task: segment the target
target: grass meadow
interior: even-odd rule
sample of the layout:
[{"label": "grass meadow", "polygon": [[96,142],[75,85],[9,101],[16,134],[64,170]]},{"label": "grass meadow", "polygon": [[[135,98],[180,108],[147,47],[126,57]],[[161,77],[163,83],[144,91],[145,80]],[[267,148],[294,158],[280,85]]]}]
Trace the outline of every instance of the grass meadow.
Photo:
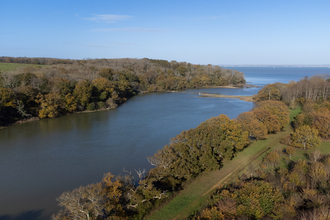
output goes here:
[{"label": "grass meadow", "polygon": [[[266,153],[271,150],[281,150],[286,146],[280,143],[280,141],[283,137],[291,133],[292,129],[290,125],[296,115],[301,112],[301,107],[291,110],[290,119],[290,124],[282,131],[275,134],[269,135],[267,139],[254,142],[249,147],[238,153],[236,157],[232,160],[224,161],[223,166],[220,170],[204,173],[200,175],[185,188],[172,200],[164,206],[153,212],[147,219],[151,220],[180,219],[184,219],[195,212],[203,209],[206,201],[215,190],[237,179],[238,175],[249,172],[253,167],[257,167]],[[330,142],[323,142],[320,148],[325,149],[330,148]]]}]

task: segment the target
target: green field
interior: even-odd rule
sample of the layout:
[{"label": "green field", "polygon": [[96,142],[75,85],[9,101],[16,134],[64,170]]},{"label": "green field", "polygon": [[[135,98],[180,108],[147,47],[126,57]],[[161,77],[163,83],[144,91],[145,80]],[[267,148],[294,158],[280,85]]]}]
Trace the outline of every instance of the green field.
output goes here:
[{"label": "green field", "polygon": [[[221,170],[204,173],[199,176],[183,190],[171,201],[161,209],[155,211],[146,219],[154,220],[177,219],[184,219],[192,213],[201,210],[205,202],[216,189],[236,179],[239,174],[243,172],[247,172],[253,165],[259,164],[266,153],[272,149],[283,149],[284,145],[280,144],[281,138],[289,134],[293,130],[289,124],[284,130],[275,134],[271,135],[265,140],[260,140],[252,144],[241,152],[232,160],[224,162],[224,166]],[[296,109],[291,111],[290,118],[290,122],[295,119],[293,118],[301,112],[301,108]]]},{"label": "green field", "polygon": [[317,150],[321,152],[323,154],[330,154],[330,141],[322,141],[321,145],[320,146],[316,148],[306,149],[307,150],[301,149],[297,149],[293,156],[292,155],[292,160],[305,159],[307,159],[306,158],[308,154]]},{"label": "green field", "polygon": [[4,71],[8,71],[15,70],[18,68],[24,66],[22,67],[33,66],[44,66],[42,65],[27,64],[17,63],[4,63],[0,62],[0,70],[4,72]]}]

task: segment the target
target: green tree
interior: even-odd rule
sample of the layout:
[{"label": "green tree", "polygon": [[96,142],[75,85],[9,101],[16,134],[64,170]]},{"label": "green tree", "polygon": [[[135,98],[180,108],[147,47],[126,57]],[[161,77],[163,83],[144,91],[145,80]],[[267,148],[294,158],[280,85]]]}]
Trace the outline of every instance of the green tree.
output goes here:
[{"label": "green tree", "polygon": [[67,95],[68,93],[72,93],[74,88],[72,86],[70,81],[63,79],[60,78],[55,84],[55,87],[59,88],[60,92],[60,93],[63,97]]},{"label": "green tree", "polygon": [[281,95],[280,91],[276,85],[277,84],[269,84],[265,86],[260,90],[259,90],[258,94],[253,98],[258,101],[267,100],[281,100]]},{"label": "green tree", "polygon": [[243,187],[236,191],[235,193],[237,196],[235,200],[238,205],[237,208],[237,214],[250,217],[250,218],[261,219],[266,216],[274,217],[272,213],[276,213],[279,208],[279,204],[283,203],[284,199],[283,195],[280,193],[279,189],[273,187],[270,183],[263,181],[253,181],[244,183]]},{"label": "green tree", "polygon": [[100,68],[99,74],[100,76],[105,78],[109,80],[112,80],[113,78],[114,72],[112,68],[102,68],[101,70]]}]

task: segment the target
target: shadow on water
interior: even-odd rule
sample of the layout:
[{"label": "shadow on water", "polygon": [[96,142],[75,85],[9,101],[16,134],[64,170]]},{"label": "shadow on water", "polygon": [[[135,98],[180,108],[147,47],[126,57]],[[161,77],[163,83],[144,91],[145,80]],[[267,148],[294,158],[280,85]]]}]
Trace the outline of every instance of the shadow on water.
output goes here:
[{"label": "shadow on water", "polygon": [[[40,210],[34,210],[26,211],[14,216],[6,215],[2,215],[0,216],[0,220],[42,220],[47,218],[44,216],[43,215],[43,211],[42,209]],[[48,217],[47,219],[49,219]]]}]

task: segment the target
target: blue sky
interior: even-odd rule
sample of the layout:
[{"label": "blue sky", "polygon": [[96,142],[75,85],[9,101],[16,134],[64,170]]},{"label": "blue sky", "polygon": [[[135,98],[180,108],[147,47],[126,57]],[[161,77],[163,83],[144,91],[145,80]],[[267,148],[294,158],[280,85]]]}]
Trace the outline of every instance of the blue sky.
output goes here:
[{"label": "blue sky", "polygon": [[0,0],[0,13],[1,17],[0,34],[0,56],[12,56],[68,58],[73,59],[96,58],[146,58],[183,61],[192,63],[222,65],[229,64],[301,64],[305,65],[314,64],[330,64],[330,1],[280,0],[249,0],[241,1],[237,0],[197,1],[150,1],[74,0],[41,1],[31,0]]}]

